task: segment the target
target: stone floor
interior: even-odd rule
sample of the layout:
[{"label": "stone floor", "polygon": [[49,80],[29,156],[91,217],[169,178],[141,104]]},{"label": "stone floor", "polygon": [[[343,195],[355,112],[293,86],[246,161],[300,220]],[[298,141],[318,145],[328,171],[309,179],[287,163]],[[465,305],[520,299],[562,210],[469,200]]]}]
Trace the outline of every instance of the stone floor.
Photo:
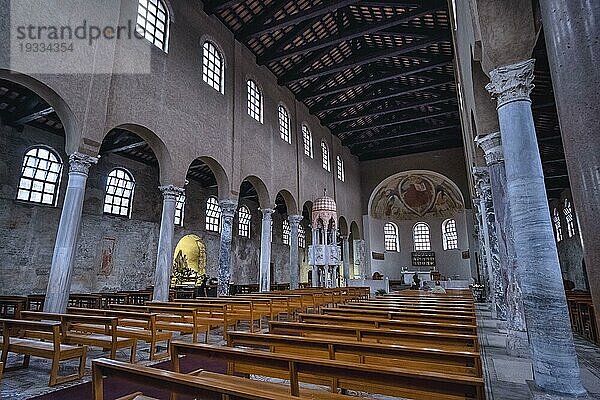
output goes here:
[{"label": "stone floor", "polygon": [[[488,305],[478,305],[478,331],[481,348],[481,353],[485,378],[487,400],[518,400],[530,398],[526,380],[533,380],[531,359],[509,356],[506,351],[505,336],[497,329],[498,321],[491,318],[491,313]],[[575,337],[575,343],[581,369],[582,379],[585,387],[592,396],[592,399],[600,398],[600,348],[593,344],[579,337]]]},{"label": "stone floor", "polygon": [[[479,305],[478,310],[478,327],[485,378],[487,400],[513,400],[530,399],[526,381],[532,379],[532,368],[530,360],[510,356],[506,354],[504,335],[497,329],[497,321],[492,319],[488,305]],[[5,372],[0,385],[0,400],[21,400],[28,399],[57,390],[91,380],[91,360],[108,354],[93,348],[88,353],[84,380],[64,384],[49,388],[48,383],[50,367],[50,361],[32,357],[29,369]],[[576,336],[575,344],[579,358],[584,385],[594,399],[600,399],[600,348]],[[149,355],[149,345],[139,342],[137,352],[141,364],[146,365],[154,364],[147,360]],[[215,344],[224,344],[221,331],[213,331],[209,338],[209,342]],[[77,362],[65,362],[60,374],[76,371]],[[351,393],[358,397],[367,397],[373,399],[390,399],[386,396],[376,396],[359,393]],[[128,361],[129,356],[128,351],[121,351],[118,356],[119,360]],[[13,364],[22,358],[10,354],[9,364]],[[190,335],[178,336],[174,339],[191,341]]]}]

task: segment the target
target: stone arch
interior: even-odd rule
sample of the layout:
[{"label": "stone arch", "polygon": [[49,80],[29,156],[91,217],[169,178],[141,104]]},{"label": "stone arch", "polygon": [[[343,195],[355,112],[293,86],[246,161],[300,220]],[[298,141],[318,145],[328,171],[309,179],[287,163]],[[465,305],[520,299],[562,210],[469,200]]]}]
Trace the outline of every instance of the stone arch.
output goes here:
[{"label": "stone arch", "polygon": [[360,231],[358,223],[356,221],[352,221],[350,225],[350,233],[351,235],[353,240],[357,240],[361,239]]},{"label": "stone arch", "polygon": [[278,192],[276,196],[279,195],[284,199],[287,210],[288,215],[293,215],[298,214],[298,208],[296,200],[293,195],[292,193],[285,189],[283,189]]},{"label": "stone arch", "polygon": [[218,198],[220,200],[227,199],[231,198],[231,190],[230,181],[226,171],[218,161],[213,158],[209,156],[201,156],[196,158],[204,163],[208,166],[215,177],[217,182]]},{"label": "stone arch", "polygon": [[[129,131],[137,135],[147,143],[157,158],[159,166],[159,181],[161,185],[174,185],[183,187],[184,180],[176,174],[171,154],[167,146],[159,136],[151,130],[145,126],[133,123],[125,123],[115,127],[115,129],[121,129]],[[109,130],[104,137],[106,137],[111,130]]]},{"label": "stone arch", "polygon": [[273,208],[273,203],[267,187],[263,181],[258,177],[254,175],[250,175],[245,178],[241,181],[247,181],[251,183],[256,190],[258,196],[259,204],[260,208]]},{"label": "stone arch", "polygon": [[28,75],[5,69],[0,69],[0,79],[4,79],[21,85],[32,91],[38,95],[52,107],[60,119],[64,128],[65,138],[65,153],[70,154],[79,150],[80,142],[81,138],[80,133],[80,124],[71,108],[63,98],[54,90],[42,82]]},{"label": "stone arch", "polygon": [[350,234],[349,229],[347,221],[345,217],[344,216],[340,216],[338,222],[338,229],[340,234],[346,236]]}]

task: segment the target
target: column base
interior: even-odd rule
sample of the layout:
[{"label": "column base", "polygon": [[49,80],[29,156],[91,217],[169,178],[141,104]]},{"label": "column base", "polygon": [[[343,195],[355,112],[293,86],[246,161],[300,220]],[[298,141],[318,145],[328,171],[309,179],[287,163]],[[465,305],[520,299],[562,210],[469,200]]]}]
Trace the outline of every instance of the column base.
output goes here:
[{"label": "column base", "polygon": [[597,400],[597,398],[592,396],[587,393],[580,395],[570,395],[552,392],[548,392],[544,390],[537,386],[535,382],[531,380],[527,380],[526,382],[528,386],[531,400],[575,400],[573,399],[582,400]]},{"label": "column base", "polygon": [[522,358],[529,358],[531,355],[528,337],[526,331],[520,331],[508,329],[507,334],[506,345],[507,353],[512,356]]}]

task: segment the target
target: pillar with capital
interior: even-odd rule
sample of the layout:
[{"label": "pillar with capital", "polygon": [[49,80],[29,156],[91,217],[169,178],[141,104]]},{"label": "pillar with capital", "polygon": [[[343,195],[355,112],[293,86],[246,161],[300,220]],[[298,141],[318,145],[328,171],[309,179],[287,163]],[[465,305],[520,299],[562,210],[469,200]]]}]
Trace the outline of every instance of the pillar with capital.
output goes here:
[{"label": "pillar with capital", "polygon": [[90,166],[97,163],[99,158],[76,152],[69,155],[69,178],[57,233],[44,305],[44,312],[61,313],[66,312],[71,284],[76,246],[80,228],[86,183]]},{"label": "pillar with capital", "polygon": [[234,215],[237,208],[237,202],[234,200],[226,199],[220,201],[221,213],[221,229],[218,272],[218,283],[217,292],[218,296],[225,296],[229,295],[229,286],[231,275],[231,247]]},{"label": "pillar with capital", "polygon": [[582,385],[577,357],[575,350],[562,279],[546,194],[541,161],[532,113],[530,96],[533,86],[534,59],[497,67],[489,73],[491,81],[486,87],[498,103],[497,107],[505,164],[507,187],[507,196],[510,208],[515,250],[531,351],[535,384],[544,391],[573,396],[580,396],[586,393]]},{"label": "pillar with capital", "polygon": [[171,185],[158,187],[163,195],[163,203],[161,221],[158,244],[156,268],[155,270],[153,298],[154,301],[168,301],[171,276],[171,268],[173,260],[173,242],[175,213],[177,198],[184,193],[184,189]]},{"label": "pillar with capital", "polygon": [[496,218],[492,196],[489,172],[487,167],[473,167],[473,173],[477,182],[477,188],[479,203],[479,210],[481,217],[481,231],[485,246],[485,252],[487,264],[487,274],[489,282],[489,289],[492,306],[492,317],[503,321],[506,320],[506,301],[500,263],[500,257],[498,245],[498,237],[496,227]]},{"label": "pillar with capital", "polygon": [[290,289],[298,289],[299,287],[300,272],[299,255],[299,225],[303,218],[303,215],[289,215],[288,219],[290,226]]},{"label": "pillar with capital", "polygon": [[514,240],[510,218],[510,210],[506,196],[506,177],[500,131],[485,135],[481,135],[476,138],[476,143],[482,148],[489,172],[492,196],[496,218],[496,223],[501,272],[505,293],[507,312],[507,349],[508,353],[515,356],[524,357],[530,355],[520,284],[517,274],[517,261],[514,249]]},{"label": "pillar with capital", "polygon": [[261,240],[260,260],[259,271],[259,289],[262,293],[270,290],[270,283],[271,279],[270,274],[271,250],[271,237],[272,215],[274,211],[272,208],[262,208],[263,217],[262,221]]}]

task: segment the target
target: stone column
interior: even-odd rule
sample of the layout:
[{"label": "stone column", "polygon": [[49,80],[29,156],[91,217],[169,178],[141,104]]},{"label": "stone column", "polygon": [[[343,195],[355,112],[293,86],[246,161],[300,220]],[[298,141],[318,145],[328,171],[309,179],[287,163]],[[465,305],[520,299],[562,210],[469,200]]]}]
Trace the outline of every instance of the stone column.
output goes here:
[{"label": "stone column", "polygon": [[69,157],[69,177],[62,211],[57,233],[43,311],[54,313],[65,313],[67,307],[71,284],[77,240],[79,235],[86,183],[90,166],[97,163],[98,159],[75,151]]},{"label": "stone column", "polygon": [[496,219],[496,227],[500,260],[501,276],[506,300],[507,316],[507,350],[510,355],[521,357],[525,357],[530,355],[523,308],[522,295],[516,269],[517,262],[514,249],[514,241],[506,192],[506,178],[503,153],[500,132],[476,137],[477,144],[483,149],[488,167],[493,201]]},{"label": "stone column", "polygon": [[475,197],[477,198],[473,198],[474,216],[476,224],[475,229],[475,233],[477,238],[477,242],[481,259],[481,263],[479,266],[479,272],[481,276],[477,277],[482,279],[480,283],[484,285],[486,289],[485,290],[486,300],[491,302],[490,292],[489,288],[490,283],[488,277],[488,267],[487,256],[485,246],[485,242],[483,232],[483,219],[481,215],[480,205],[480,201],[479,197]]},{"label": "stone column", "polygon": [[489,287],[491,295],[492,309],[492,317],[502,321],[506,321],[506,300],[503,285],[498,244],[498,238],[496,228],[496,220],[494,206],[492,198],[490,179],[489,172],[487,167],[473,167],[473,173],[477,180],[477,187],[480,204],[480,211],[482,219],[482,228],[487,260]]},{"label": "stone column", "polygon": [[577,216],[589,286],[596,312],[597,327],[600,331],[600,231],[597,226],[597,219],[600,214],[600,116],[600,71],[597,64],[600,59],[600,47],[598,43],[598,35],[600,16],[600,2],[585,0],[546,0],[540,2],[540,6],[551,75],[569,178],[572,191],[574,209]]},{"label": "stone column", "polygon": [[343,272],[343,277],[345,285],[347,286],[350,278],[350,257],[349,244],[349,240],[347,235],[341,235],[342,242]]},{"label": "stone column", "polygon": [[171,269],[173,261],[173,240],[176,203],[178,196],[184,193],[184,189],[171,185],[158,187],[163,195],[163,202],[162,213],[158,245],[156,266],[154,280],[153,301],[168,301],[171,278]]},{"label": "stone column", "polygon": [[303,215],[289,215],[288,219],[290,226],[290,259],[289,263],[290,267],[290,289],[298,289],[299,287],[300,270],[299,257],[299,225],[303,218]]},{"label": "stone column", "polygon": [[522,293],[532,357],[535,384],[544,391],[568,395],[582,395],[586,393],[582,385],[577,357],[575,351],[557,251],[549,211],[540,156],[532,114],[530,95],[533,85],[534,59],[498,67],[490,72],[491,81],[486,87],[498,102],[498,111],[505,163],[508,197],[515,243],[515,252]]},{"label": "stone column", "polygon": [[231,275],[231,253],[232,231],[234,215],[237,208],[237,202],[234,200],[226,199],[220,201],[221,213],[221,230],[219,254],[218,284],[217,291],[218,296],[225,296],[229,295],[229,287]]},{"label": "stone column", "polygon": [[[319,268],[316,264],[311,266],[312,274],[312,287],[320,287],[320,281]],[[320,244],[319,237],[319,230],[313,228],[312,231],[312,243],[313,247],[315,245]]]},{"label": "stone column", "polygon": [[259,281],[259,289],[262,293],[270,290],[270,272],[271,250],[271,228],[273,209],[269,208],[262,209],[263,217],[262,221],[261,242],[260,260]]}]

